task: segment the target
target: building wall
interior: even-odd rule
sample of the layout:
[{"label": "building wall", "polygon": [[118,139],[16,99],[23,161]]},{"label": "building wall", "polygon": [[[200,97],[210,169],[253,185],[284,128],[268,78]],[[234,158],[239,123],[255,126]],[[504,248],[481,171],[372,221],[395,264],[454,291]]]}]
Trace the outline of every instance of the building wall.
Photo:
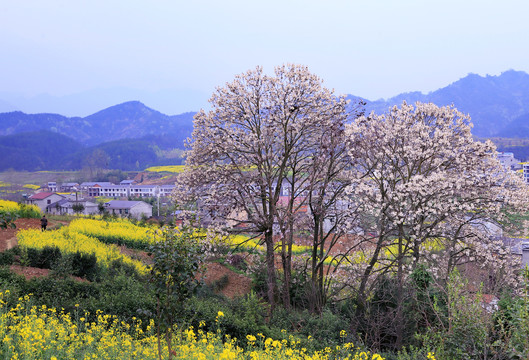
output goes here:
[{"label": "building wall", "polygon": [[131,217],[133,217],[137,219],[141,219],[143,215],[148,218],[152,217],[152,206],[149,204],[142,202],[131,208],[130,213],[131,211]]},{"label": "building wall", "polygon": [[63,200],[63,196],[57,194],[53,194],[42,200],[34,200],[30,199],[27,201],[31,204],[37,205],[40,209],[42,212],[46,212],[46,207],[51,204],[61,200],[62,198]]},{"label": "building wall", "polygon": [[526,183],[529,183],[529,164],[523,164],[523,178]]}]

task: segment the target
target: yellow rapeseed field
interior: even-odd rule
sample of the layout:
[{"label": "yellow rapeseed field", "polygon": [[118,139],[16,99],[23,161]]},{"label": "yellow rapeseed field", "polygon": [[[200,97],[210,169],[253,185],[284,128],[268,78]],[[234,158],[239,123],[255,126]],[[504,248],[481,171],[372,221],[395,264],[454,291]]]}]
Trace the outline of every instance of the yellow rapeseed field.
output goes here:
[{"label": "yellow rapeseed field", "polygon": [[141,262],[130,258],[120,253],[120,250],[115,246],[105,244],[94,238],[72,230],[68,227],[64,227],[57,230],[47,231],[43,232],[36,229],[28,229],[19,231],[17,235],[18,243],[22,250],[27,248],[42,249],[45,247],[57,247],[63,253],[72,253],[79,252],[87,254],[95,254],[99,265],[108,266],[112,261],[120,259],[125,263],[129,264],[135,267],[140,274],[146,274],[148,271],[147,267]]},{"label": "yellow rapeseed field", "polygon": [[[141,322],[134,318],[132,324],[119,321],[117,317],[104,314],[98,310],[94,321],[87,320],[90,314],[72,314],[60,312],[53,308],[28,306],[29,296],[18,299],[16,307],[8,308],[5,299],[10,296],[8,290],[0,293],[0,352],[5,359],[132,359],[153,360],[158,358],[158,348],[154,323],[152,319],[143,332]],[[267,338],[261,334],[251,335],[239,340],[224,336],[219,332],[205,332],[202,327],[206,324],[202,323],[198,329],[190,328],[183,330],[176,329],[172,344],[173,359],[247,359],[258,360],[287,359],[320,360],[333,359],[356,360],[385,360],[379,355],[357,349],[351,342],[326,348],[321,351],[311,352],[300,346],[300,342],[292,336],[282,340]],[[162,339],[162,358],[167,360],[169,350]],[[223,314],[219,311],[216,321],[222,321]],[[343,330],[340,337],[345,338],[346,334]],[[247,348],[242,348],[241,340]]]},{"label": "yellow rapeseed field", "polygon": [[24,187],[22,188],[26,188],[34,190],[40,189],[40,186],[38,185],[30,184],[26,184],[22,186]]},{"label": "yellow rapeseed field", "polygon": [[6,200],[0,200],[0,212],[18,212],[20,207],[19,208],[19,204],[15,202]]},{"label": "yellow rapeseed field", "polygon": [[145,171],[150,172],[162,172],[177,173],[181,173],[184,171],[185,165],[169,165],[165,166],[155,166],[145,169]]},{"label": "yellow rapeseed field", "polygon": [[146,249],[155,241],[153,235],[156,227],[146,227],[133,224],[126,219],[116,219],[111,221],[107,221],[88,219],[76,219],[70,223],[69,227],[71,231],[94,237],[105,243],[123,244],[132,248],[141,249]]},{"label": "yellow rapeseed field", "polygon": [[7,212],[16,214],[21,217],[40,217],[41,212],[38,206],[34,205],[22,205],[16,202],[12,201],[4,200],[0,200],[0,213],[5,213]]}]

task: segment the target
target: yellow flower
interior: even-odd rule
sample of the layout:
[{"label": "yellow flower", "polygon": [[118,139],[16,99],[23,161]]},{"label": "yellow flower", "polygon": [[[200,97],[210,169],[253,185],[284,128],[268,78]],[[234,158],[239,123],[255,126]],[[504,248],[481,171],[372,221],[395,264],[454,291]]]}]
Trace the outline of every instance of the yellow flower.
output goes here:
[{"label": "yellow flower", "polygon": [[224,313],[222,311],[218,311],[217,317],[224,317]]}]

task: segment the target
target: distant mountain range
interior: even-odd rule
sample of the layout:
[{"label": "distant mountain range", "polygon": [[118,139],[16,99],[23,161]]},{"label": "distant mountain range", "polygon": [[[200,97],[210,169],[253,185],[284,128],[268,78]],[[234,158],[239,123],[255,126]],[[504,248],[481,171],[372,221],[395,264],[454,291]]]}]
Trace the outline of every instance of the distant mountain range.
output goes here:
[{"label": "distant mountain range", "polygon": [[9,169],[30,171],[39,170],[74,170],[89,166],[101,166],[122,170],[142,170],[149,165],[178,164],[183,160],[173,155],[172,149],[182,149],[186,138],[190,136],[193,128],[193,112],[169,116],[149,108],[136,100],[110,107],[86,117],[67,117],[56,114],[27,114],[20,112],[0,113],[0,150],[3,155],[0,159],[0,172]]},{"label": "distant mountain range", "polygon": [[148,135],[167,136],[176,142],[172,145],[176,148],[183,146],[183,141],[191,134],[193,127],[193,113],[186,113],[178,115],[169,116],[149,108],[136,100],[113,106],[86,117],[67,117],[56,114],[27,114],[20,112],[0,113],[0,135],[11,135],[23,132],[42,130],[46,130],[68,136],[85,145],[91,146],[105,142],[129,138],[140,138]]},{"label": "distant mountain range", "polygon": [[[470,74],[448,86],[426,94],[415,92],[401,94],[386,100],[371,101],[363,99],[366,103],[366,112],[384,113],[391,106],[401,104],[403,100],[410,104],[418,101],[426,103],[430,102],[440,106],[453,105],[462,112],[470,115],[474,125],[473,134],[479,137],[529,137],[529,124],[527,120],[529,116],[529,74],[521,71],[509,70],[498,76],[487,76],[483,77],[475,74]],[[362,99],[361,97],[350,95],[349,99]]]},{"label": "distant mountain range", "polygon": [[[193,128],[193,112],[170,116],[149,108],[137,100],[109,107],[86,117],[68,117],[57,114],[28,114],[18,111],[0,113],[0,149],[4,158],[0,160],[0,171],[10,168],[26,170],[44,170],[55,164],[54,169],[76,169],[83,165],[96,149],[101,149],[108,157],[109,165],[124,170],[136,170],[144,166],[170,161],[162,156],[160,150],[182,149],[184,140],[190,136]],[[480,137],[506,137],[529,138],[529,75],[525,72],[510,70],[498,76],[482,76],[471,74],[443,88],[427,94],[418,92],[404,93],[389,99],[372,101],[349,94],[351,100],[363,99],[366,103],[365,112],[384,113],[389,107],[406,102],[432,102],[440,106],[453,104],[461,111],[470,115],[474,124],[473,135]],[[0,100],[0,105],[9,106]],[[28,157],[32,160],[22,161]],[[142,149],[139,153],[134,149]]]}]

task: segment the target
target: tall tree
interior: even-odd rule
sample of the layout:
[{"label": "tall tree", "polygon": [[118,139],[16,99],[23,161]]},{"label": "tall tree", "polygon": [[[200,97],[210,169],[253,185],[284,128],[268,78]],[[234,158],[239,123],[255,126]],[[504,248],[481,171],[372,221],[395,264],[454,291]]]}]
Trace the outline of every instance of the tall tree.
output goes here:
[{"label": "tall tree", "polygon": [[[323,87],[320,79],[308,71],[307,67],[296,65],[283,65],[275,69],[274,76],[266,76],[260,67],[236,77],[234,81],[217,90],[210,100],[212,111],[200,111],[195,117],[194,130],[189,144],[190,150],[187,155],[186,170],[180,177],[175,196],[180,203],[196,201],[202,220],[225,230],[250,232],[262,237],[266,248],[268,299],[273,308],[277,292],[274,250],[275,242],[274,235],[279,216],[284,236],[291,224],[294,211],[293,204],[305,195],[297,191],[301,186],[295,176],[302,175],[296,169],[307,168],[304,164],[311,161],[328,129],[344,122],[347,117],[345,97],[337,97],[329,90]],[[286,213],[279,210],[282,187],[289,181],[294,183],[294,189],[288,194],[290,209]],[[290,272],[290,265],[284,262],[284,267]]]},{"label": "tall tree", "polygon": [[[504,170],[495,157],[495,146],[490,142],[483,143],[474,140],[471,134],[470,118],[451,107],[439,107],[433,104],[418,103],[414,106],[404,103],[399,107],[392,107],[387,114],[362,117],[348,127],[349,146],[352,174],[350,193],[351,199],[357,203],[369,220],[363,222],[365,239],[369,243],[370,255],[360,277],[358,296],[361,304],[365,300],[375,272],[382,273],[390,270],[396,273],[398,288],[402,290],[407,263],[413,270],[422,258],[421,245],[431,239],[442,240],[455,257],[456,244],[467,243],[466,250],[476,244],[490,244],[494,239],[490,232],[483,230],[492,228],[488,224],[500,225],[503,218],[502,210],[507,206],[522,206],[527,198],[527,191],[520,181]],[[397,302],[402,305],[402,291],[399,290]],[[398,327],[403,325],[402,321],[397,320]],[[397,336],[403,332],[396,329]],[[397,311],[397,317],[403,315]]]}]

